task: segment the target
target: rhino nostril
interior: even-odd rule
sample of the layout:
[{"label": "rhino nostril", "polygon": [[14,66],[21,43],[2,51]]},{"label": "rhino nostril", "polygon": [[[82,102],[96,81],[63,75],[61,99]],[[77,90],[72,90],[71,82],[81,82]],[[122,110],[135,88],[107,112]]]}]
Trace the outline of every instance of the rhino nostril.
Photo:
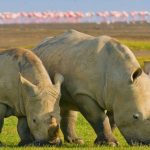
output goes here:
[{"label": "rhino nostril", "polygon": [[139,114],[133,114],[133,118],[137,120],[138,118],[139,120]]}]

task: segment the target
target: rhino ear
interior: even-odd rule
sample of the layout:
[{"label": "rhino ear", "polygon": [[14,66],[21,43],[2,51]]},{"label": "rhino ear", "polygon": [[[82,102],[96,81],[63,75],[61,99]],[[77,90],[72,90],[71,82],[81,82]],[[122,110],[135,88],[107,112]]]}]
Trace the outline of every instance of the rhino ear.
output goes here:
[{"label": "rhino ear", "polygon": [[61,74],[57,73],[56,72],[54,79],[54,83],[57,89],[60,90],[61,86],[62,82],[63,84],[64,78]]},{"label": "rhino ear", "polygon": [[22,76],[23,75],[20,75],[20,79],[23,86],[23,87],[27,93],[28,94],[30,95],[28,96],[35,96],[36,95],[38,90],[37,86],[33,84]]},{"label": "rhino ear", "polygon": [[144,65],[143,69],[146,74],[150,75],[150,61],[144,61]]},{"label": "rhino ear", "polygon": [[137,69],[132,73],[131,78],[131,83],[132,83],[142,74],[142,70],[143,69],[139,68]]}]

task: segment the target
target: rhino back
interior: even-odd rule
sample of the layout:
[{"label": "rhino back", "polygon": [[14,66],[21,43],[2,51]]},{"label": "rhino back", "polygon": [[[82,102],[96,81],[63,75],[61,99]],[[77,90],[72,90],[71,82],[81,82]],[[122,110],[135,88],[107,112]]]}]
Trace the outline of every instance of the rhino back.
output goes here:
[{"label": "rhino back", "polygon": [[[55,72],[59,72],[63,74],[65,78],[65,86],[72,95],[74,95],[78,93],[87,94],[93,98],[97,100],[103,108],[106,102],[103,102],[102,99],[105,101],[104,93],[106,84],[106,76],[112,74],[113,70],[113,66],[115,66],[116,72],[121,72],[123,75],[124,73],[125,66],[128,66],[128,69],[139,66],[133,54],[128,50],[124,50],[121,44],[111,38],[107,36],[93,37],[73,30],[65,33],[57,37],[50,39],[44,41],[33,50],[41,59],[43,62],[50,75],[53,76]],[[120,67],[117,67],[119,63]],[[123,65],[122,67],[121,69],[121,65]]]}]

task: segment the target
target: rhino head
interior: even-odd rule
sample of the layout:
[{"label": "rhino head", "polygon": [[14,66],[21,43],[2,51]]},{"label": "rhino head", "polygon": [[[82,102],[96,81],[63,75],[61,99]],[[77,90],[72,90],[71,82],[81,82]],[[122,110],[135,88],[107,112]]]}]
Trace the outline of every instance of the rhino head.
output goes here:
[{"label": "rhino head", "polygon": [[[128,144],[133,145],[141,144],[148,145],[150,144],[150,78],[138,65],[134,65],[134,68],[133,65],[130,69],[130,71],[126,72],[127,74],[124,81],[121,81],[121,85],[119,82],[118,84],[118,88],[121,88],[114,97],[115,101],[113,105],[114,114],[114,118],[117,126],[122,134],[125,138],[128,143]],[[150,70],[146,70],[146,71],[149,75]],[[118,75],[119,81],[122,77],[120,75],[120,77]],[[135,63],[138,64],[138,63],[139,62]]]},{"label": "rhino head", "polygon": [[43,89],[42,88],[35,85],[21,76],[21,80],[23,87],[22,85],[26,97],[25,108],[27,119],[28,125],[33,136],[35,141],[39,142],[40,143],[44,143],[48,142],[51,145],[57,145],[61,144],[61,141],[59,137],[59,131],[60,111],[59,105],[60,95],[60,91],[61,85],[63,81],[63,76],[59,74],[56,74],[54,80],[54,84],[49,85]]}]

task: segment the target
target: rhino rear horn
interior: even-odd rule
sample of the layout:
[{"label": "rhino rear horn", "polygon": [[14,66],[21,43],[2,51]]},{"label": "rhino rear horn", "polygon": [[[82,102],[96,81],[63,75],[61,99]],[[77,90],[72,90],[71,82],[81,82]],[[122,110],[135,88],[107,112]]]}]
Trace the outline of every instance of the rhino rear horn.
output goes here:
[{"label": "rhino rear horn", "polygon": [[56,72],[54,79],[54,83],[57,89],[60,90],[61,84],[63,83],[64,79],[64,78],[61,74],[57,73]]},{"label": "rhino rear horn", "polygon": [[38,89],[37,86],[32,83],[26,79],[21,75],[20,74],[20,79],[23,86],[23,87],[27,93],[28,94],[31,96],[35,96],[37,92]]},{"label": "rhino rear horn", "polygon": [[146,74],[150,75],[150,61],[144,61],[144,65],[143,69]]}]

